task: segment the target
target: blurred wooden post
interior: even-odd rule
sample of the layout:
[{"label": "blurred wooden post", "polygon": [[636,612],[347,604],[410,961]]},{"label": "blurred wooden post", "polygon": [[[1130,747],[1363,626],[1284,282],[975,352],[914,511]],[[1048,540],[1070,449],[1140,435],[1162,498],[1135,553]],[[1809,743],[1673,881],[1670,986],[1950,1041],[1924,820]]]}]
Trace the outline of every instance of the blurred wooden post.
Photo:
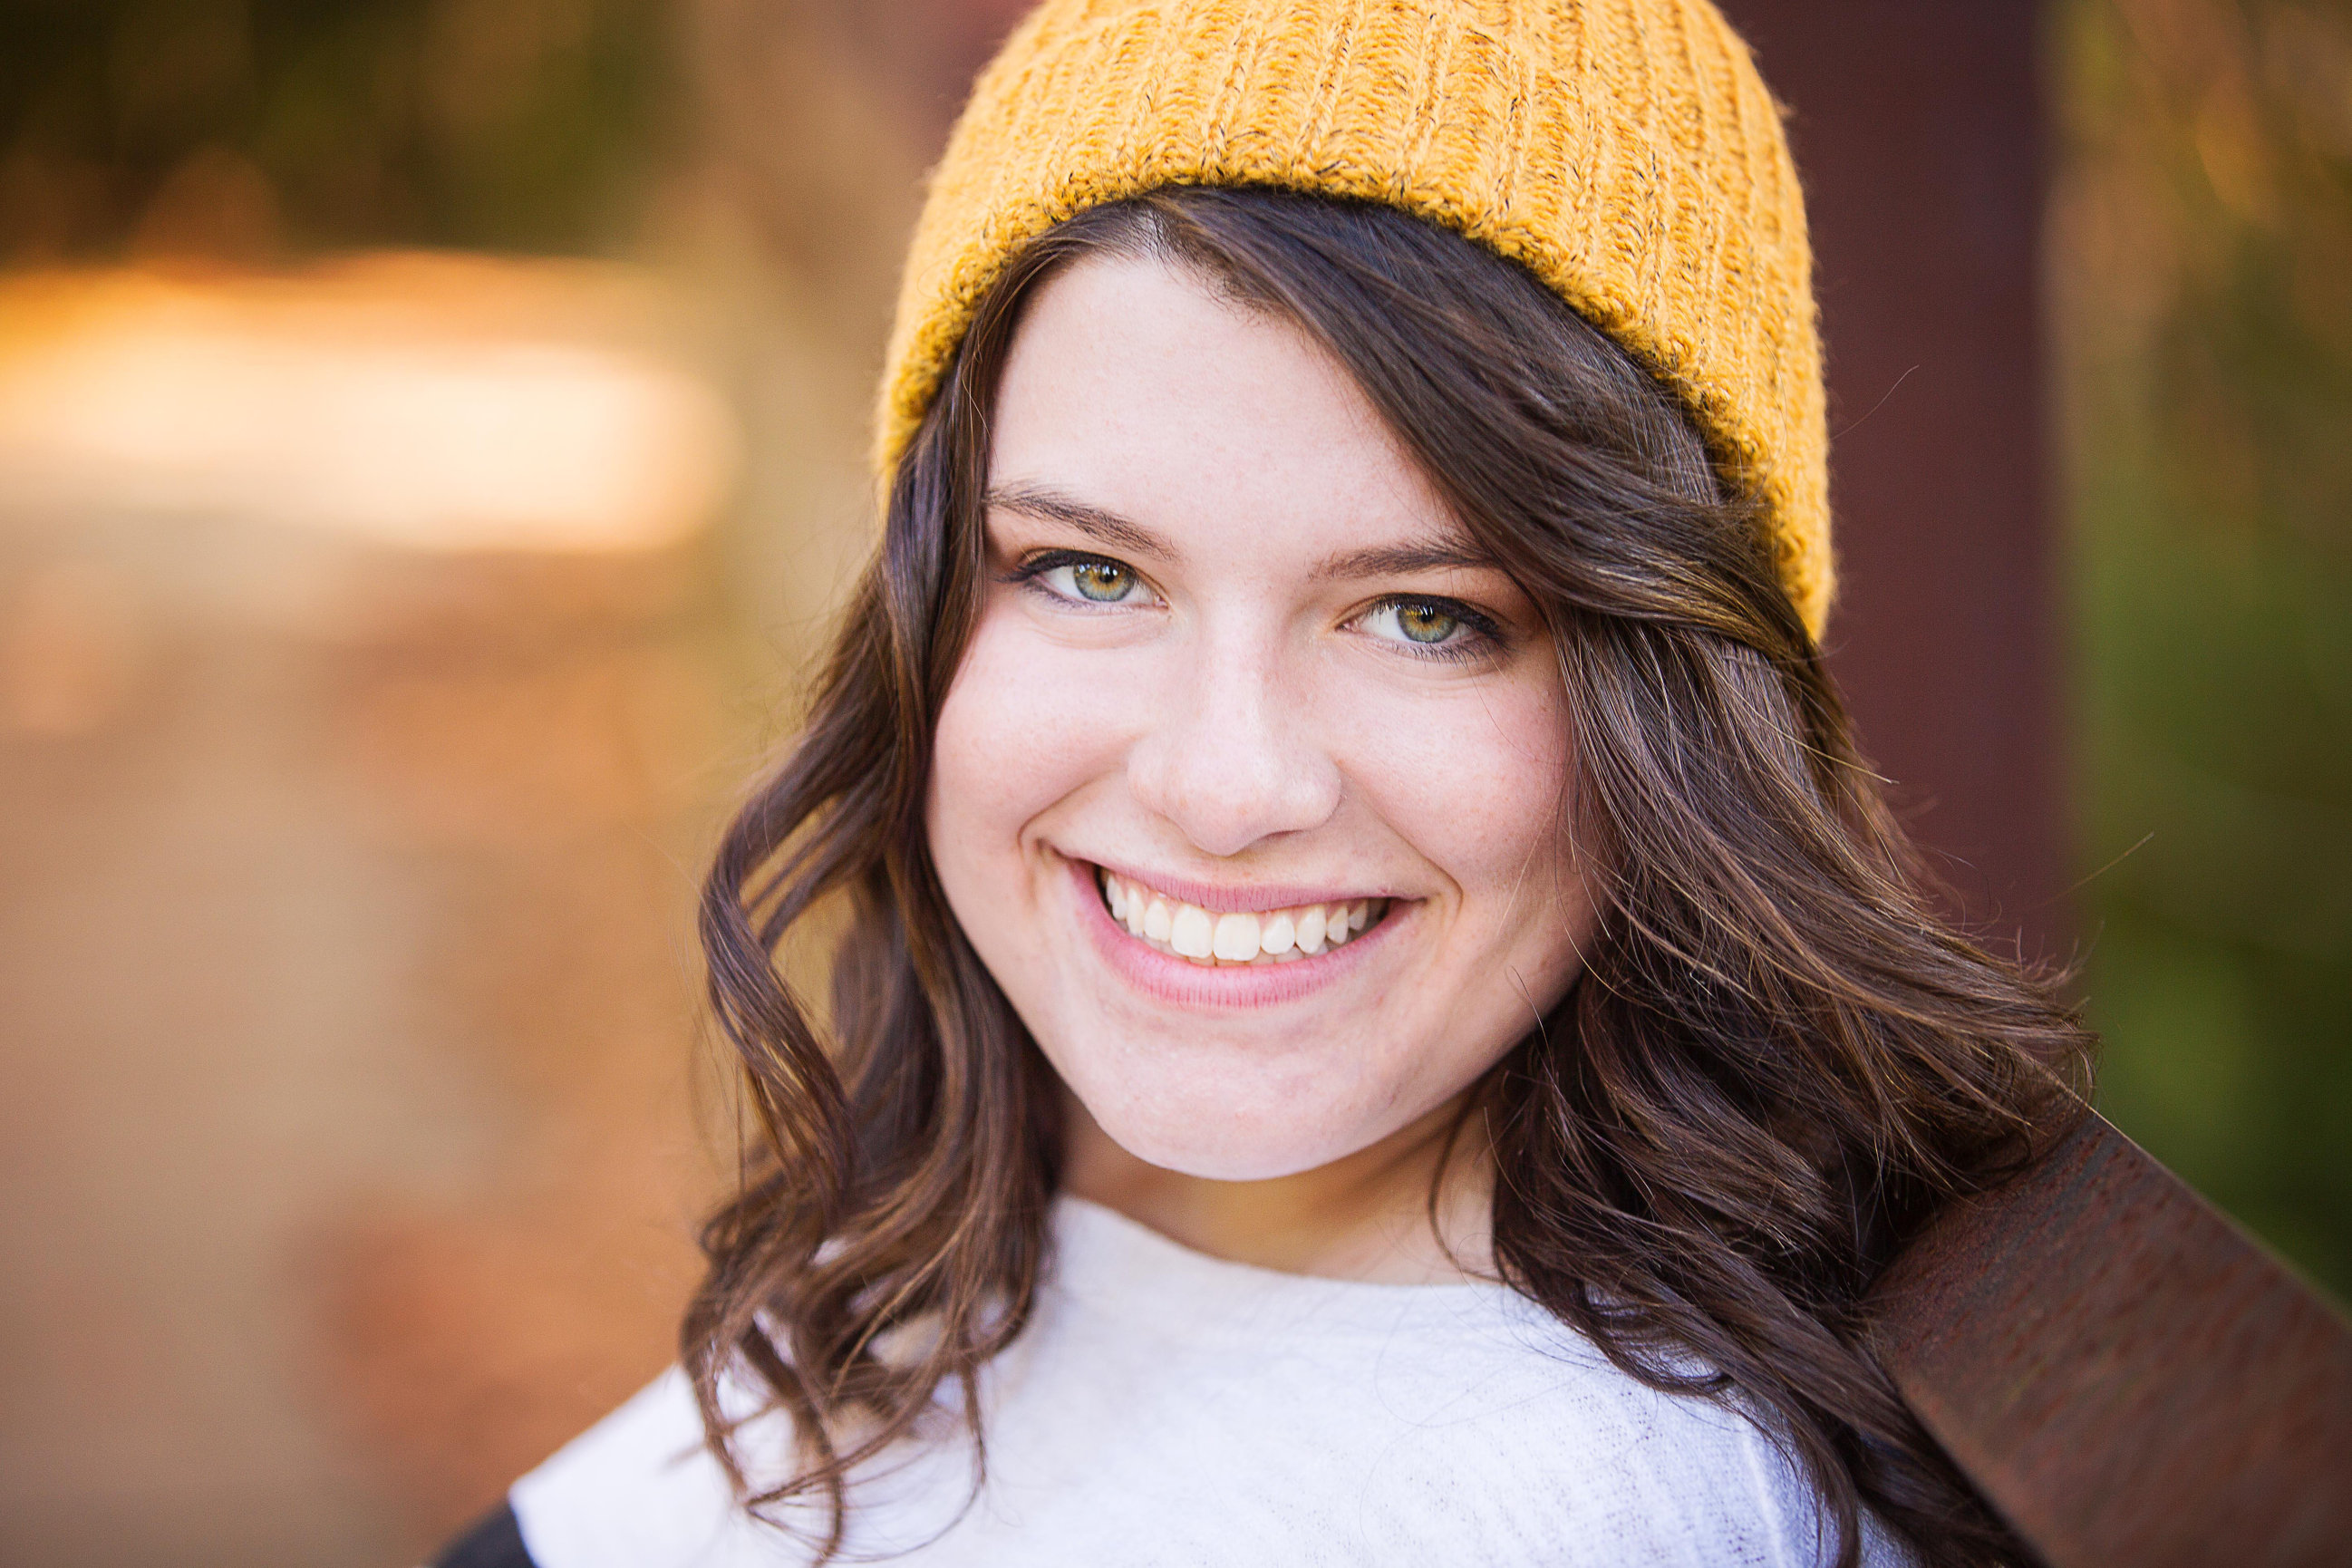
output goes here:
[{"label": "blurred wooden post", "polygon": [[728,790],[705,541],[732,467],[730,416],[665,350],[658,300],[640,278],[597,267],[393,258],[296,277],[191,280],[131,274],[15,279],[0,289],[0,1059],[12,1088],[0,1105],[0,1335],[13,1369],[0,1410],[0,1562],[408,1562],[665,1363],[695,1263],[689,1230],[713,1178],[691,1132],[687,1069],[698,1016],[688,913],[709,815]]},{"label": "blurred wooden post", "polygon": [[2063,958],[2069,942],[2056,535],[2049,505],[2039,268],[2043,183],[2039,76],[2041,11],[2032,0],[1892,0],[1865,5],[1811,0],[1719,0],[1791,115],[1790,131],[1807,189],[1829,356],[1833,490],[1842,584],[1827,642],[1864,738],[1972,920],[2033,953]]}]

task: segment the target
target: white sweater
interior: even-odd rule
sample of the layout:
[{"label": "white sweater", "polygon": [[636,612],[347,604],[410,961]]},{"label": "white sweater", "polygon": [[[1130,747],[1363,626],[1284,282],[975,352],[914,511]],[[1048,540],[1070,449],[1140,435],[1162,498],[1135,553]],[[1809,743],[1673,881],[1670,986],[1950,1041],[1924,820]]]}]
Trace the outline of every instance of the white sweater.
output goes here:
[{"label": "white sweater", "polygon": [[[953,1436],[910,1447],[853,1484],[848,1559],[902,1553],[914,1568],[1361,1564],[1433,1565],[1810,1565],[1826,1560],[1811,1491],[1751,1422],[1704,1401],[1659,1394],[1629,1378],[1541,1310],[1498,1285],[1383,1286],[1284,1275],[1203,1257],[1098,1205],[1064,1197],[1055,1214],[1056,1257],[1031,1325],[982,1377],[989,1479],[971,1501],[970,1450]],[[741,1514],[709,1455],[686,1381],[674,1370],[516,1485],[509,1499],[539,1568],[764,1568],[806,1561],[805,1550]],[[785,1462],[780,1426],[751,1436],[772,1465]],[[1904,1558],[1874,1531],[1864,1561],[1892,1566]]]}]

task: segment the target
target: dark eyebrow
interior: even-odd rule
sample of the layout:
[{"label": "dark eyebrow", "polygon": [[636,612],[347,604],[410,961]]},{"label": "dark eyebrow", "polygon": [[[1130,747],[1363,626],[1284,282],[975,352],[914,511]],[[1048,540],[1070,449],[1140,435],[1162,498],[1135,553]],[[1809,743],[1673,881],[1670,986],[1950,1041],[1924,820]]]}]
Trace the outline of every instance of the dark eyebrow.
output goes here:
[{"label": "dark eyebrow", "polygon": [[[1080,500],[1045,486],[1017,484],[990,489],[982,497],[984,508],[998,508],[1036,520],[1068,525],[1113,548],[1171,561],[1178,553],[1165,537],[1120,515]],[[1318,564],[1316,575],[1325,580],[1342,581],[1453,569],[1495,569],[1498,563],[1487,552],[1465,542],[1438,540],[1395,546],[1373,547],[1334,554]]]},{"label": "dark eyebrow", "polygon": [[1130,552],[1172,559],[1176,552],[1162,536],[1128,519],[1042,486],[1016,485],[991,488],[982,498],[983,508],[1003,510],[1038,521],[1064,523],[1102,542]]},{"label": "dark eyebrow", "polygon": [[1411,574],[1423,572],[1451,569],[1496,569],[1499,565],[1490,553],[1465,542],[1434,541],[1406,545],[1371,548],[1339,553],[1326,559],[1318,569],[1318,574],[1328,579],[1340,580]]}]

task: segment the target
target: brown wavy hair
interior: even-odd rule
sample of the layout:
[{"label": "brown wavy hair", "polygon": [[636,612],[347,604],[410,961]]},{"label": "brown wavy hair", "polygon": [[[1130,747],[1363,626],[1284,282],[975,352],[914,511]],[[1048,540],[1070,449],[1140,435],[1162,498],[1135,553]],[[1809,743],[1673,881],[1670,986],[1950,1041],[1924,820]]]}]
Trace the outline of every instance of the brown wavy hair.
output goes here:
[{"label": "brown wavy hair", "polygon": [[[2023,1555],[1906,1406],[1867,1345],[1866,1290],[1937,1208],[2022,1167],[2074,1117],[2090,1041],[2047,983],[1987,953],[1946,922],[1856,747],[1833,682],[1779,580],[1751,507],[1729,494],[1675,398],[1519,267],[1391,208],[1266,191],[1186,188],[1085,212],[1030,245],[992,289],[891,486],[884,539],[848,609],[803,737],[725,834],[700,909],[712,1004],[758,1128],[738,1192],[706,1226],[708,1271],[681,1337],[713,1448],[752,1505],[821,1504],[824,1557],[841,1548],[850,1471],[916,1429],[953,1385],[980,1462],[977,1374],[1024,1328],[1044,1268],[1061,1131],[1054,1075],[950,913],[926,848],[923,811],[934,724],[977,614],[991,402],[1025,300],[1055,270],[1090,254],[1153,255],[1190,268],[1239,303],[1297,322],[1347,370],[1433,480],[1461,526],[1544,614],[1573,710],[1577,830],[1601,875],[1601,928],[1568,996],[1488,1074],[1477,1100],[1496,1154],[1492,1226],[1496,1270],[1648,1385],[1729,1401],[1762,1421],[1817,1485],[1845,1568],[1857,1563],[1864,1506],[1935,1565],[1992,1563]],[[774,954],[793,924],[838,895],[850,913],[832,969],[829,1029],[782,978]],[[735,1382],[794,1426],[800,1468],[772,1487],[751,1486],[734,1451]]]}]

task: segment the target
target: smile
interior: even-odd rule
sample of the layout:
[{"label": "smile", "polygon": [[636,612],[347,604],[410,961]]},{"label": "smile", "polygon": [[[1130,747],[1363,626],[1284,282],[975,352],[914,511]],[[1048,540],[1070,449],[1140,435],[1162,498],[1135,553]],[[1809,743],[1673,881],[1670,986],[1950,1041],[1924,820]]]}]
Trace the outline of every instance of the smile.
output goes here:
[{"label": "smile", "polygon": [[1386,898],[1340,900],[1257,912],[1216,910],[1169,897],[1149,887],[1097,868],[1096,881],[1108,912],[1135,940],[1202,967],[1266,965],[1294,962],[1343,945],[1385,917],[1391,903]]}]

